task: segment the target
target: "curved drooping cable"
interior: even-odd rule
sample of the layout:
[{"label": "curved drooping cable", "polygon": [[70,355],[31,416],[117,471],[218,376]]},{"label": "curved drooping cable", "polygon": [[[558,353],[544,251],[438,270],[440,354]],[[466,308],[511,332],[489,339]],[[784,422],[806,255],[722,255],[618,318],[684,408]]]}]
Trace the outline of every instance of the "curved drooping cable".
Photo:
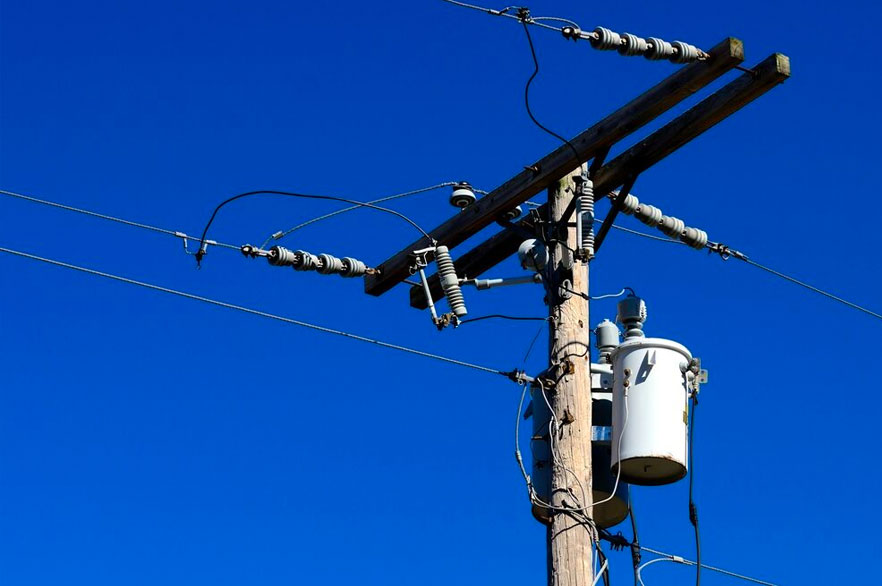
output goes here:
[{"label": "curved drooping cable", "polygon": [[529,117],[536,126],[548,134],[556,138],[568,146],[573,152],[576,164],[581,164],[579,152],[569,140],[540,123],[534,115],[531,109],[529,101],[529,92],[532,82],[537,76],[540,70],[539,64],[532,38],[528,26],[526,19],[522,19],[523,28],[528,42],[534,66],[534,70],[526,83],[524,93],[524,98],[526,110]]},{"label": "curved drooping cable", "polygon": [[[427,192],[442,188],[456,185],[457,183],[451,181],[388,196],[383,197],[369,201],[364,204],[360,204],[336,210],[308,220],[296,225],[289,229],[284,231],[280,231],[272,234],[261,244],[260,248],[265,248],[270,240],[279,240],[298,230],[310,225],[344,213],[360,209],[369,204],[376,204]],[[479,193],[480,190],[473,190]]]},{"label": "curved drooping cable", "polygon": [[200,247],[195,256],[198,264],[204,255],[203,249],[205,240],[208,230],[221,209],[228,204],[239,199],[255,195],[277,195],[309,199],[341,202],[377,210],[391,214],[402,219],[415,228],[432,243],[433,241],[431,236],[415,222],[400,212],[387,208],[368,203],[340,197],[333,196],[306,194],[275,190],[255,190],[233,196],[223,201],[215,208],[204,229],[200,241]]}]

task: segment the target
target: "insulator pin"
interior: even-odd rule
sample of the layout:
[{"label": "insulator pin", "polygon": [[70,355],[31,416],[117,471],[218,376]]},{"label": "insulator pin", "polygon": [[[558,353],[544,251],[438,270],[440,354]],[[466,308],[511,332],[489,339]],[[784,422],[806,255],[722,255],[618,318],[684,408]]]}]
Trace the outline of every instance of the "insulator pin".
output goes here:
[{"label": "insulator pin", "polygon": [[658,226],[660,231],[672,238],[678,239],[685,229],[685,225],[683,221],[675,217],[663,216],[659,225]]},{"label": "insulator pin", "polygon": [[622,43],[622,37],[617,33],[609,29],[602,27],[597,27],[594,29],[595,37],[589,41],[593,48],[600,50],[618,50]]},{"label": "insulator pin", "polygon": [[622,44],[618,47],[618,51],[621,55],[628,56],[633,56],[645,54],[649,48],[649,46],[646,40],[638,36],[628,33],[621,34]]},{"label": "insulator pin", "polygon": [[438,268],[438,272],[441,286],[447,298],[450,307],[456,317],[461,318],[468,314],[465,306],[463,296],[456,273],[454,264],[450,255],[448,247],[444,246],[437,246],[435,252],[436,261]]},{"label": "insulator pin", "polygon": [[680,240],[689,246],[696,249],[702,249],[706,246],[708,239],[706,232],[696,228],[688,227],[681,233]]},{"label": "insulator pin", "polygon": [[673,47],[670,43],[658,38],[648,38],[649,48],[644,52],[644,57],[650,60],[658,60],[669,59],[673,57],[675,53]]}]

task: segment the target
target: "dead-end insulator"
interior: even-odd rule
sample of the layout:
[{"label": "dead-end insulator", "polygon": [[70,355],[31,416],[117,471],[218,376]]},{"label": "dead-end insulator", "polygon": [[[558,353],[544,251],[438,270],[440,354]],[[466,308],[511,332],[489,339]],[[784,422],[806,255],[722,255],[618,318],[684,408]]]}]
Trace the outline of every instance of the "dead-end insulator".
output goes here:
[{"label": "dead-end insulator", "polygon": [[350,257],[339,258],[326,253],[315,255],[303,250],[292,251],[284,247],[274,246],[265,255],[269,263],[274,266],[289,266],[298,271],[307,271],[314,270],[321,274],[335,274],[349,278],[362,276],[375,273],[375,269],[369,268],[360,260]]}]

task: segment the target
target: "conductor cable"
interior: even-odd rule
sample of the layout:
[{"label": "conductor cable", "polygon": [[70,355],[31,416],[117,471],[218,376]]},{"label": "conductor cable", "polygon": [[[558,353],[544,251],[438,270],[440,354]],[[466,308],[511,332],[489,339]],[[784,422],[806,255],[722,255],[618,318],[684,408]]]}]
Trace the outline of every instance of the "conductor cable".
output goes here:
[{"label": "conductor cable", "polygon": [[286,317],[185,292],[104,272],[7,248],[0,247],[0,252],[112,280],[134,285],[156,291],[254,315],[313,330],[331,334],[411,354],[492,374],[502,375],[508,378],[511,373],[503,371],[419,350],[379,340]]},{"label": "conductor cable", "polygon": [[402,219],[416,229],[432,243],[434,243],[433,238],[415,222],[400,212],[373,204],[335,196],[317,195],[274,190],[255,190],[233,196],[220,203],[213,211],[203,231],[200,241],[200,248],[195,257],[198,264],[204,255],[203,247],[208,230],[221,209],[228,204],[242,198],[257,195],[279,195],[283,196],[318,200],[337,201],[388,213]]},{"label": "conductor cable", "polygon": [[[376,199],[360,204],[336,210],[320,216],[311,219],[294,226],[288,230],[276,232],[268,237],[263,243],[260,248],[265,248],[268,243],[272,240],[279,240],[298,230],[310,225],[344,213],[363,208],[365,205],[382,203],[388,201],[402,198],[435,190],[440,188],[449,187],[457,184],[457,182],[449,181],[434,185]],[[475,189],[476,192],[487,193]]]}]

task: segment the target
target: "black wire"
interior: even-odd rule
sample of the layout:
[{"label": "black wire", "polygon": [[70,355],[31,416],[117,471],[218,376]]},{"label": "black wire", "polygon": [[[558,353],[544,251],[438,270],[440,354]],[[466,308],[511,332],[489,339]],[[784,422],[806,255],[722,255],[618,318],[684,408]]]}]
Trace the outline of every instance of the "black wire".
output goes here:
[{"label": "black wire", "polygon": [[581,157],[578,151],[570,141],[541,124],[532,113],[529,102],[529,92],[531,84],[538,74],[540,69],[539,64],[532,39],[527,22],[528,14],[521,16],[521,20],[528,42],[534,64],[534,71],[528,80],[525,86],[524,97],[526,110],[530,118],[535,125],[545,132],[566,144],[574,153],[576,164],[581,164]]},{"label": "black wire", "polygon": [[222,202],[216,207],[204,229],[200,240],[199,249],[195,255],[198,264],[204,256],[204,245],[208,229],[211,225],[220,209],[232,201],[249,196],[261,194],[279,195],[293,197],[341,202],[365,207],[392,214],[406,221],[420,232],[431,242],[433,241],[432,237],[415,222],[403,214],[394,210],[368,203],[334,196],[299,194],[299,193],[271,190],[258,190],[242,193],[234,196]]},{"label": "black wire", "polygon": [[602,567],[604,563],[606,563],[606,567],[603,572],[603,581],[605,586],[610,586],[610,570],[609,565],[607,559],[605,555],[601,549],[599,543],[598,543],[596,547],[597,554]]},{"label": "black wire", "polygon": [[639,578],[638,569],[641,561],[641,557],[636,519],[633,509],[633,504],[629,496],[629,514],[632,531],[632,540],[629,545],[631,550],[632,561],[634,573],[634,585],[639,586]]},{"label": "black wire", "polygon": [[464,324],[488,319],[497,318],[518,321],[546,321],[550,318],[544,317],[534,317],[512,316],[497,314],[493,314],[489,315],[483,316],[463,320],[458,323]]},{"label": "black wire", "polygon": [[689,433],[689,519],[694,528],[696,548],[696,586],[700,586],[701,560],[701,551],[697,508],[694,502],[693,495],[694,468],[693,463],[693,449],[695,410],[698,403],[694,390],[691,401],[692,403],[692,411],[690,415]]}]

